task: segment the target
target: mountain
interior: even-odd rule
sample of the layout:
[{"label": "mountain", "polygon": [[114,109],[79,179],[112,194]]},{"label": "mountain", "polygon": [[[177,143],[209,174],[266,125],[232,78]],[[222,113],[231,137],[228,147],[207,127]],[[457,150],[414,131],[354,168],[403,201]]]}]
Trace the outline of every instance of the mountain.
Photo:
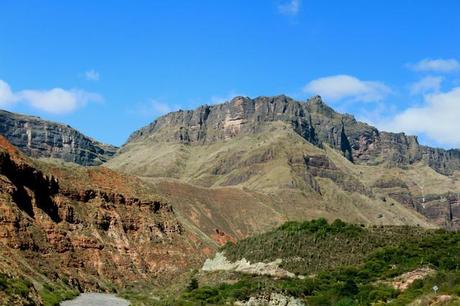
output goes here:
[{"label": "mountain", "polygon": [[[283,305],[367,304],[395,299],[394,305],[404,305],[418,297],[433,299],[428,293],[436,282],[453,301],[458,301],[458,255],[458,234],[433,228],[460,229],[458,151],[437,149],[419,145],[416,137],[383,132],[331,109],[317,96],[303,103],[284,96],[251,98],[239,97],[223,104],[167,114],[131,136],[129,140],[115,155],[102,165],[87,167],[77,163],[101,163],[104,158],[94,153],[103,146],[70,128],[36,118],[8,113],[0,121],[0,125],[19,146],[15,146],[5,137],[0,137],[0,305],[51,305],[84,291],[117,292],[139,305],[197,305],[236,302],[240,305],[276,303]],[[74,163],[57,163],[53,159],[63,159]],[[422,280],[410,287],[417,276]]]},{"label": "mountain", "polygon": [[69,126],[44,120],[38,117],[22,115],[0,110],[0,134],[7,138],[16,147],[29,156],[36,158],[55,158],[87,166],[99,165],[105,162],[115,154],[117,148],[113,146],[100,143],[82,134]]},{"label": "mountain", "polygon": [[53,305],[61,299],[80,291],[107,291],[120,290],[133,283],[144,283],[156,286],[170,283],[191,267],[196,266],[211,249],[178,220],[173,208],[159,196],[153,193],[148,185],[138,179],[101,167],[86,168],[71,164],[59,165],[28,159],[4,138],[0,135],[0,245],[0,305]]},{"label": "mountain", "polygon": [[149,139],[163,140],[187,144],[208,144],[230,139],[240,135],[257,134],[265,124],[276,122],[283,122],[289,125],[291,129],[307,141],[320,148],[325,144],[339,151],[348,159],[356,164],[371,165],[385,164],[400,166],[405,166],[422,161],[439,173],[450,175],[455,171],[460,169],[460,150],[449,150],[437,149],[419,145],[415,136],[407,136],[403,133],[392,133],[382,132],[364,123],[356,121],[353,116],[346,114],[339,114],[325,104],[319,96],[313,97],[305,103],[299,102],[285,96],[251,98],[237,97],[227,103],[213,106],[203,106],[193,111],[181,111],[169,114],[160,118],[148,126],[132,134],[128,140],[127,145]]},{"label": "mountain", "polygon": [[[159,118],[149,125],[133,133],[114,158],[107,162],[108,167],[132,174],[152,183],[159,182],[158,178],[168,178],[177,183],[184,183],[203,189],[196,193],[189,194],[192,204],[177,211],[185,216],[190,208],[202,212],[193,217],[189,217],[188,221],[199,226],[202,213],[221,215],[215,217],[234,220],[241,211],[228,208],[234,205],[240,205],[243,197],[247,208],[264,207],[265,217],[251,219],[251,224],[266,228],[268,219],[278,224],[285,220],[325,217],[331,220],[339,217],[349,222],[372,224],[418,224],[424,226],[460,227],[460,203],[458,193],[460,189],[460,151],[438,149],[420,145],[415,136],[407,136],[403,133],[387,133],[354,119],[351,115],[338,113],[324,103],[318,95],[302,103],[285,96],[255,98],[237,97],[223,104],[199,107],[195,110],[173,112]],[[219,201],[227,201],[227,211],[223,212],[218,202],[210,201],[204,204],[198,197],[208,198],[207,193],[220,193]],[[229,189],[233,194],[246,195],[236,197],[238,201],[229,201]],[[232,231],[237,231],[239,226],[234,226]]]}]

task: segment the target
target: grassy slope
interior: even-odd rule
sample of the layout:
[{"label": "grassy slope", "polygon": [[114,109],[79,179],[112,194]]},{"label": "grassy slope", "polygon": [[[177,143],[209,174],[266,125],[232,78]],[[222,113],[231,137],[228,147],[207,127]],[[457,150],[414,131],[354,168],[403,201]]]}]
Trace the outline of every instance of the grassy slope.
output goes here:
[{"label": "grassy slope", "polygon": [[31,266],[18,250],[1,249],[0,254],[0,305],[34,305],[39,304],[47,306],[51,306],[58,305],[59,302],[77,296],[78,292],[63,282],[58,280],[52,280],[44,273]]},{"label": "grassy slope", "polygon": [[[328,178],[315,178],[321,189],[321,195],[314,191],[302,177],[302,169],[295,170],[289,163],[289,159],[302,159],[304,155],[316,156],[325,154],[336,164],[340,171],[351,174],[348,179],[361,180],[360,172],[350,163],[336,152],[327,148],[323,150],[312,145],[300,137],[284,124],[277,122],[267,125],[260,133],[211,144],[189,146],[164,142],[129,144],[124,153],[106,165],[132,173],[142,174],[145,181],[156,183],[156,193],[161,194],[172,203],[187,222],[201,229],[206,235],[211,236],[215,229],[220,229],[236,238],[241,238],[270,229],[286,220],[300,220],[324,217],[331,221],[337,217],[350,222],[370,224],[419,224],[427,228],[431,225],[417,213],[393,201],[385,203],[378,198],[346,191]],[[157,176],[177,178],[165,183]],[[246,215],[247,221],[240,217],[242,212]],[[382,169],[369,167],[369,171]]]},{"label": "grassy slope", "polygon": [[[367,167],[364,174],[363,170],[352,164],[336,152],[327,148],[321,149],[307,142],[281,121],[265,125],[258,134],[237,137],[224,141],[203,145],[185,145],[163,141],[160,134],[152,143],[131,143],[123,149],[124,153],[110,161],[106,166],[138,175],[148,182],[155,184],[155,192],[167,198],[188,223],[197,227],[208,236],[212,236],[214,229],[220,229],[236,238],[240,238],[267,230],[281,224],[284,220],[302,220],[322,217],[332,220],[339,218],[350,222],[370,224],[419,224],[425,227],[431,226],[424,217],[394,201],[385,203],[379,198],[345,190],[329,178],[314,178],[322,191],[319,195],[303,177],[305,168],[292,166],[289,160],[302,160],[304,155],[314,156],[326,155],[335,163],[346,184],[357,184],[361,181],[369,189],[373,182],[365,179],[365,175],[372,176],[380,175],[381,171],[385,171],[384,167]],[[160,177],[174,178],[166,181]],[[240,215],[245,214],[247,220]]]},{"label": "grassy slope", "polygon": [[408,186],[410,191],[416,196],[424,194],[438,194],[450,192],[457,192],[460,188],[460,173],[457,173],[450,177],[440,174],[422,163],[417,163],[404,169],[396,167],[388,167],[384,165],[372,166],[360,165],[354,164],[345,159],[336,151],[327,146],[325,149],[329,158],[340,168],[344,171],[351,173],[356,176],[359,176],[361,182],[370,187],[374,185],[376,181],[383,177],[387,179],[398,179],[404,181]]}]

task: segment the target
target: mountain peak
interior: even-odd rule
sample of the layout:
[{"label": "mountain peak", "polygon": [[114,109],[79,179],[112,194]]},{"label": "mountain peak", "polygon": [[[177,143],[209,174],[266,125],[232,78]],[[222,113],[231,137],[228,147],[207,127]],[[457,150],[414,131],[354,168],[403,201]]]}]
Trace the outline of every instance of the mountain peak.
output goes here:
[{"label": "mountain peak", "polygon": [[237,96],[222,104],[203,106],[191,111],[170,113],[159,118],[148,126],[132,134],[127,144],[147,141],[152,142],[167,142],[194,145],[209,144],[232,139],[240,136],[257,134],[267,126],[280,122],[289,127],[306,141],[321,148],[324,143],[337,150],[348,159],[355,163],[372,165],[386,163],[393,165],[404,167],[419,161],[423,161],[439,173],[450,175],[460,168],[460,151],[436,149],[420,145],[414,136],[407,136],[403,133],[393,133],[381,132],[377,129],[365,123],[357,121],[353,116],[339,113],[325,103],[321,96],[313,96],[305,102],[297,101],[285,95],[261,96],[254,98]]},{"label": "mountain peak", "polygon": [[336,114],[335,110],[328,105],[324,102],[321,96],[317,95],[308,99],[306,103],[307,103],[307,107],[310,112],[312,112],[324,114],[330,116]]}]

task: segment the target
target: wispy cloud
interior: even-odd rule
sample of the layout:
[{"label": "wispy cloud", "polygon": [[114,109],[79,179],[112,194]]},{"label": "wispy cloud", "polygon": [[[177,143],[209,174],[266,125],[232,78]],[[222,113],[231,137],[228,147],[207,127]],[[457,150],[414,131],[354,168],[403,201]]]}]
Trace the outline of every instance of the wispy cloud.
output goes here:
[{"label": "wispy cloud", "polygon": [[140,103],[131,108],[129,111],[133,115],[150,118],[151,117],[156,117],[160,116],[183,109],[192,109],[201,105],[206,104],[210,105],[223,103],[228,101],[232,99],[237,96],[246,96],[243,94],[241,94],[235,91],[231,91],[225,95],[217,95],[213,96],[207,101],[200,100],[190,101],[182,103],[174,103],[168,102],[161,98],[155,98],[148,101],[144,103]]},{"label": "wispy cloud", "polygon": [[429,92],[437,92],[440,90],[442,81],[443,81],[443,77],[426,76],[417,82],[416,82],[410,85],[410,92],[412,95],[421,94],[425,94]]},{"label": "wispy cloud", "polygon": [[99,72],[98,72],[93,69],[90,70],[85,72],[85,76],[86,80],[93,81],[99,81],[100,77],[100,76]]},{"label": "wispy cloud", "polygon": [[160,114],[165,114],[170,112],[176,109],[177,108],[164,102],[159,101],[155,100],[152,100],[151,103],[151,107],[154,112]]},{"label": "wispy cloud", "polygon": [[278,12],[284,15],[289,15],[294,16],[298,14],[300,10],[301,6],[301,0],[289,0],[288,2],[278,5]]},{"label": "wispy cloud", "polygon": [[239,93],[235,91],[230,91],[228,94],[224,95],[216,95],[211,97],[211,104],[218,104],[223,103],[229,101],[234,98],[238,96],[246,96],[245,94]]},{"label": "wispy cloud", "polygon": [[143,117],[151,117],[165,115],[165,114],[179,110],[181,107],[180,105],[172,104],[166,102],[158,99],[152,99],[146,103],[138,104],[131,112],[135,114],[139,115]]},{"label": "wispy cloud", "polygon": [[372,101],[379,101],[385,98],[392,90],[382,82],[374,81],[364,81],[349,75],[336,75],[315,79],[308,83],[304,88],[304,92],[320,95],[327,100],[334,101],[345,99],[367,102]]},{"label": "wispy cloud", "polygon": [[415,71],[424,72],[433,72],[446,73],[460,70],[460,63],[455,59],[431,59],[427,58],[420,61],[414,64],[407,64],[407,67]]},{"label": "wispy cloud", "polygon": [[99,94],[93,93],[78,89],[67,90],[60,88],[55,88],[47,90],[40,90],[28,89],[16,92],[12,91],[10,86],[4,81],[0,79],[0,106],[4,107],[12,105],[16,103],[23,103],[42,111],[54,114],[64,114],[72,112],[85,105],[90,101],[98,102],[103,101],[103,97]]}]

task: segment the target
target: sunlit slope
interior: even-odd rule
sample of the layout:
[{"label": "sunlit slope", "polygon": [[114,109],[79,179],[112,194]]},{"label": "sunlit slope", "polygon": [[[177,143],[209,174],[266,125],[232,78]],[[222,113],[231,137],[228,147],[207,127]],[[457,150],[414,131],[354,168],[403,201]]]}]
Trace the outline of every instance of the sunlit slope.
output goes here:
[{"label": "sunlit slope", "polygon": [[302,138],[283,122],[276,121],[261,125],[257,133],[237,136],[230,139],[199,145],[191,145],[160,141],[162,135],[156,135],[156,140],[149,142],[130,142],[123,148],[124,152],[109,162],[107,166],[132,174],[138,175],[145,180],[156,184],[159,193],[168,198],[181,214],[200,228],[204,226],[207,230],[220,229],[233,236],[239,237],[268,229],[286,220],[299,220],[311,218],[325,217],[331,220],[339,217],[350,222],[370,224],[408,224],[428,227],[432,226],[424,217],[414,210],[394,200],[387,199],[374,192],[373,181],[366,176],[376,178],[390,168],[369,166],[357,166],[336,151],[327,147],[319,148]]}]

